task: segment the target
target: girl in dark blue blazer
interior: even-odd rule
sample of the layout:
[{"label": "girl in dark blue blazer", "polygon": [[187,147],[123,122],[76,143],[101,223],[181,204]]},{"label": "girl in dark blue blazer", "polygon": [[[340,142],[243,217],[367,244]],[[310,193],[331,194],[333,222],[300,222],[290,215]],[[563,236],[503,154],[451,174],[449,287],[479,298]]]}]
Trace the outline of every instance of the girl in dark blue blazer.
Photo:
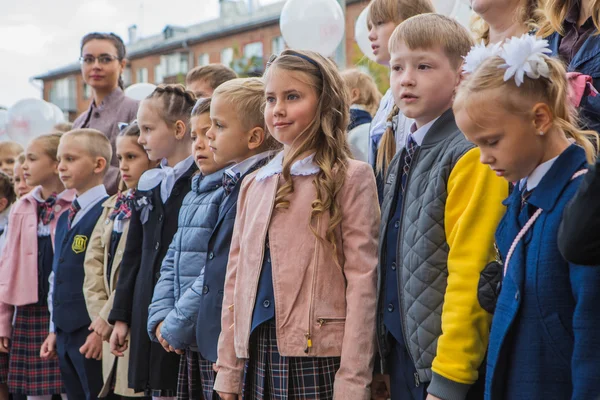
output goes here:
[{"label": "girl in dark blue blazer", "polygon": [[481,148],[481,162],[490,166],[500,176],[515,184],[514,191],[506,201],[507,211],[496,231],[496,242],[502,262],[503,278],[493,320],[487,359],[486,386],[485,398],[490,400],[575,399],[593,399],[600,395],[600,311],[600,269],[568,263],[558,251],[557,234],[564,208],[575,193],[595,154],[589,137],[596,136],[595,132],[579,130],[574,124],[567,96],[566,71],[559,61],[548,57],[547,41],[525,36],[505,42],[501,53],[478,49],[475,57],[467,57],[466,70],[471,73],[457,94],[454,107],[457,123],[466,136]]}]

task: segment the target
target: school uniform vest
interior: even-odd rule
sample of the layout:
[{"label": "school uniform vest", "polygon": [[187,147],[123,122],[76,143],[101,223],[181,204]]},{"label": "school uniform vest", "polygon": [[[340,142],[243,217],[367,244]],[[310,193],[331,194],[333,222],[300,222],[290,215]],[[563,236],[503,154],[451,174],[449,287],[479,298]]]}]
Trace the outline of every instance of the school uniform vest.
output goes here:
[{"label": "school uniform vest", "polygon": [[85,276],[84,267],[85,255],[91,234],[103,210],[103,200],[95,204],[78,222],[71,230],[67,230],[68,213],[63,213],[58,222],[55,237],[56,250],[53,261],[54,282],[53,301],[53,321],[56,327],[65,332],[70,333],[91,323],[87,309],[82,288]]},{"label": "school uniform vest", "polygon": [[51,235],[45,236],[38,236],[37,240],[38,244],[38,301],[35,305],[43,306],[47,305],[47,298],[49,290],[49,283],[48,279],[52,271],[54,254]]},{"label": "school uniform vest", "polygon": [[263,259],[263,263],[260,275],[256,299],[254,308],[251,328],[252,333],[257,327],[266,322],[275,319],[274,289],[273,285],[272,266],[270,252],[268,239],[267,238]]},{"label": "school uniform vest", "polygon": [[[399,186],[396,196],[395,207],[393,215],[388,219],[385,241],[385,267],[387,271],[385,278],[384,299],[383,308],[383,322],[386,328],[392,335],[397,342],[404,345],[401,321],[400,308],[398,292],[398,279],[397,275],[399,268],[397,257],[398,251],[398,236],[400,231],[400,227],[403,207],[403,197],[402,190]],[[404,150],[400,164],[397,176],[401,176],[406,153]]]},{"label": "school uniform vest", "polygon": [[237,184],[223,202],[219,211],[219,218],[211,236],[209,240],[208,253],[206,261],[200,308],[199,309],[196,327],[196,336],[198,351],[204,359],[216,362],[217,358],[217,348],[219,336],[221,332],[221,314],[223,299],[225,278],[229,256],[229,252],[237,209],[237,202],[241,184],[244,177],[267,164],[269,160],[265,159],[258,162],[243,175]]}]

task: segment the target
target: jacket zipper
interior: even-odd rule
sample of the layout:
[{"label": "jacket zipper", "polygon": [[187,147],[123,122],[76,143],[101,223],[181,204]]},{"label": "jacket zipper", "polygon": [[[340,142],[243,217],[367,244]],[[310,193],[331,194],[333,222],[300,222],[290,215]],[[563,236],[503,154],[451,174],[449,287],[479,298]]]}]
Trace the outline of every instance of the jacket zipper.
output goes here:
[{"label": "jacket zipper", "polygon": [[[262,235],[262,239],[261,248],[262,250],[260,264],[260,269],[255,282],[255,286],[258,291],[258,286],[264,260],[265,246],[265,240],[267,235],[271,220],[274,207],[275,200],[278,187],[278,182],[276,183],[274,191],[270,205],[268,217],[268,221],[266,225],[266,228]],[[256,299],[257,293],[255,292],[251,300],[252,308],[253,310],[256,304]],[[248,332],[251,332],[252,322],[252,317],[250,317],[248,325]],[[246,352],[249,352],[249,337],[246,346]],[[276,175],[274,179],[279,179],[279,175]]]},{"label": "jacket zipper", "polygon": [[[313,257],[313,266],[312,281],[310,299],[308,325],[307,333],[305,335],[306,343],[306,347],[304,352],[308,355],[312,346],[311,330],[313,311],[313,300],[316,282],[316,271],[317,267],[318,253],[320,248],[319,243],[320,245],[319,238],[315,238],[315,251]],[[317,227],[316,232],[320,234],[321,218],[319,215],[317,222]]]},{"label": "jacket zipper", "polygon": [[[403,316],[404,304],[402,277],[402,273],[401,268],[398,268],[397,276],[398,290],[398,294],[400,306],[400,310],[399,310],[402,322],[403,339],[409,356],[416,370],[416,364],[411,352],[407,338],[407,326],[406,324],[407,320],[406,316]],[[400,221],[404,221],[406,198],[406,194],[408,191],[410,179],[420,152],[420,148],[418,148],[413,157],[409,171],[406,180],[406,186],[402,195],[402,205]],[[401,251],[402,235],[403,228],[401,225],[397,240],[397,255],[398,265],[402,265]],[[414,372],[415,382],[415,387],[420,387],[420,381],[418,372]],[[400,190],[402,190],[401,183],[401,175],[400,178]]]},{"label": "jacket zipper", "polygon": [[321,327],[326,324],[340,324],[345,322],[345,318],[344,317],[324,318],[322,317],[317,319],[318,326]]}]

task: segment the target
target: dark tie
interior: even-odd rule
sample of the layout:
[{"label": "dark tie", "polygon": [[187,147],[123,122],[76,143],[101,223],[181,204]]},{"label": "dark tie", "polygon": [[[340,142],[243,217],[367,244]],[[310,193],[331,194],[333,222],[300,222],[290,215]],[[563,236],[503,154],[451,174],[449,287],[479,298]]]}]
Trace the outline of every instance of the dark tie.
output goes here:
[{"label": "dark tie", "polygon": [[404,162],[402,172],[402,180],[401,182],[402,190],[403,194],[406,188],[408,175],[410,170],[412,161],[416,150],[418,146],[412,135],[408,135],[408,142],[406,146],[406,153],[404,158]]},{"label": "dark tie", "polygon": [[57,194],[53,192],[45,201],[38,204],[38,216],[43,225],[48,225],[54,218],[54,206],[56,202],[56,198]]},{"label": "dark tie", "polygon": [[75,199],[71,204],[68,211],[68,229],[70,230],[72,226],[73,221],[77,213],[81,208],[77,200]]},{"label": "dark tie", "polygon": [[230,176],[226,171],[223,175],[222,182],[223,187],[227,195],[229,195],[233,190],[240,179],[240,174],[238,173],[237,172],[234,176]]},{"label": "dark tie", "polygon": [[521,194],[521,208],[523,208],[527,203],[529,198],[531,197],[533,190],[527,190],[526,185],[525,187]]}]

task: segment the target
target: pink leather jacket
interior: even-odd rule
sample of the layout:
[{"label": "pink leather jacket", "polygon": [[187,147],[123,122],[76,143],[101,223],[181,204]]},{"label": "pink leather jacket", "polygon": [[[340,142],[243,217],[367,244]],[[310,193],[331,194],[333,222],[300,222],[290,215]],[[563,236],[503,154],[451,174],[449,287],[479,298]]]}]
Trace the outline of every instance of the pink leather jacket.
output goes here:
[{"label": "pink leather jacket", "polygon": [[[317,198],[312,176],[293,176],[294,192],[288,196],[290,204],[289,209],[274,209],[275,196],[281,176],[276,174],[257,181],[255,173],[244,179],[239,196],[238,207],[225,285],[222,318],[222,330],[219,340],[217,365],[220,369],[215,384],[215,390],[228,393],[241,393],[244,359],[249,357],[249,340],[251,323],[263,258],[266,237],[268,232],[273,270],[277,340],[280,354],[284,356],[305,357],[341,356],[341,364],[334,383],[334,398],[340,400],[370,400],[370,387],[375,350],[376,274],[380,213],[373,171],[368,164],[349,159],[345,182],[338,196],[343,220],[336,230],[339,267],[335,262],[331,246],[314,236],[309,226],[312,202]],[[318,233],[324,238],[329,220],[329,215],[323,215],[313,222]]]},{"label": "pink leather jacket", "polygon": [[[13,206],[9,217],[7,241],[0,257],[0,337],[10,337],[12,329],[11,324],[12,320],[13,306],[18,306],[38,303],[38,257],[37,240],[38,218],[38,204],[31,192],[23,197]],[[55,217],[50,223],[51,235],[53,241],[57,221],[59,216],[68,209],[75,196],[75,191],[67,191],[56,202],[54,207]]]}]

